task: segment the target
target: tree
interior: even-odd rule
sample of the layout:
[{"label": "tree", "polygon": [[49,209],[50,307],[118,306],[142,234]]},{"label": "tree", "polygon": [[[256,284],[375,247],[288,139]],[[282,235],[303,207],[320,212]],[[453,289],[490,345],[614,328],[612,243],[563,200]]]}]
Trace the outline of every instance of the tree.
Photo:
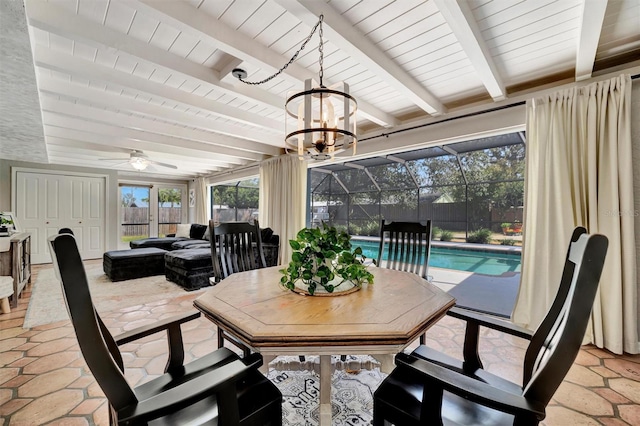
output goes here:
[{"label": "tree", "polygon": [[122,206],[124,207],[128,207],[135,203],[136,199],[134,196],[133,192],[129,192],[127,193],[123,193],[122,196]]},{"label": "tree", "polygon": [[182,194],[181,190],[174,188],[161,188],[158,192],[158,200],[160,205],[164,207],[164,203],[169,203],[171,208],[176,206],[180,208],[182,199]]}]

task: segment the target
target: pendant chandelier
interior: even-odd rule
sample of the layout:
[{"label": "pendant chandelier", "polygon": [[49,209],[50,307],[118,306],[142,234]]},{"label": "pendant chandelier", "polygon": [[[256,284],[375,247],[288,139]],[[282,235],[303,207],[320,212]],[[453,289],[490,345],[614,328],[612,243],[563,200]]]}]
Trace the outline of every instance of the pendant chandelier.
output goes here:
[{"label": "pendant chandelier", "polygon": [[247,73],[242,69],[233,69],[233,75],[246,84],[256,85],[265,83],[281,73],[296,59],[317,30],[319,34],[319,80],[305,79],[303,91],[288,93],[285,105],[285,148],[288,153],[302,157],[317,160],[324,160],[332,158],[335,154],[352,148],[355,155],[357,142],[356,129],[356,122],[357,102],[349,93],[349,85],[343,82],[326,87],[323,83],[323,14],[319,19],[308,36],[287,64],[270,77],[258,82],[249,82],[245,80]]}]

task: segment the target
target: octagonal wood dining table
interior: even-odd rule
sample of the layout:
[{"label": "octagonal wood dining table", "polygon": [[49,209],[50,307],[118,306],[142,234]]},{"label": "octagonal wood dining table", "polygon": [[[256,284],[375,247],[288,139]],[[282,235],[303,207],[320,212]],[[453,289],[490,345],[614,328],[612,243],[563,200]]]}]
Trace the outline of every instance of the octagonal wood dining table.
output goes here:
[{"label": "octagonal wood dining table", "polygon": [[231,275],[198,297],[193,303],[206,317],[254,351],[263,354],[265,366],[274,358],[281,355],[320,355],[320,425],[327,426],[331,425],[331,355],[349,354],[358,355],[370,355],[379,360],[382,372],[390,372],[394,367],[393,357],[440,319],[455,302],[454,298],[415,274],[371,266],[375,284],[365,286],[359,291],[334,297],[306,296],[284,289],[279,284],[281,267],[265,268]]}]

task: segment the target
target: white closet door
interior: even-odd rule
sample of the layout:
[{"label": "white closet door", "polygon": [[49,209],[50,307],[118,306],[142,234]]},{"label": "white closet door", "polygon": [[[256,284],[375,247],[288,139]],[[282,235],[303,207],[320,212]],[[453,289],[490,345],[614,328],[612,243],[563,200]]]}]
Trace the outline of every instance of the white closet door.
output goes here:
[{"label": "white closet door", "polygon": [[16,177],[16,215],[20,224],[24,230],[32,234],[32,254],[31,259],[33,264],[51,262],[46,238],[57,233],[60,228],[66,227],[73,230],[83,259],[100,258],[104,251],[104,240],[105,182],[104,178],[88,176],[70,176],[54,174],[23,172],[17,172]]}]

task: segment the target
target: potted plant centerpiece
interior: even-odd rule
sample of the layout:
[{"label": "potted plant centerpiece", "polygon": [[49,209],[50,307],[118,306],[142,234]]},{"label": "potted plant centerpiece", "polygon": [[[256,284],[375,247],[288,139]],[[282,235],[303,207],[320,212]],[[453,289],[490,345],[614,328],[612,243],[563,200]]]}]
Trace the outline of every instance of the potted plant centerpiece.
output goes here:
[{"label": "potted plant centerpiece", "polygon": [[281,285],[285,288],[299,293],[313,295],[332,295],[347,294],[361,288],[364,283],[373,284],[373,276],[368,270],[364,263],[365,257],[360,246],[352,250],[350,236],[345,232],[339,232],[336,228],[323,223],[321,228],[305,228],[299,231],[295,240],[290,240],[289,244],[293,250],[292,258],[287,268],[279,270],[283,275],[280,281]]},{"label": "potted plant centerpiece", "polygon": [[13,229],[14,223],[11,217],[11,216],[0,214],[0,233],[4,234],[8,234],[10,229]]}]

